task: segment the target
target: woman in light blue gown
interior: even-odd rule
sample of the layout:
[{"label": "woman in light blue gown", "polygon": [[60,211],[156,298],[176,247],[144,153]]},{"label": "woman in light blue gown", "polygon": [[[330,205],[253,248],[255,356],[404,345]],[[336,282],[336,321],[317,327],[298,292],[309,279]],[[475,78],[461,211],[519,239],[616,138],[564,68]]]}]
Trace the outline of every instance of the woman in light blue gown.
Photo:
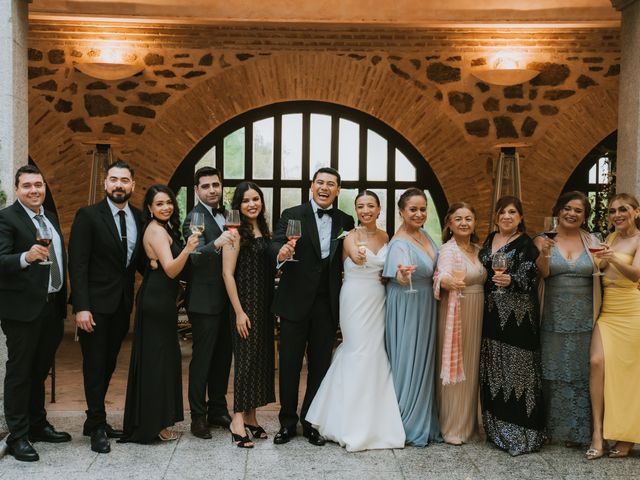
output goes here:
[{"label": "woman in light blue gown", "polygon": [[386,347],[391,367],[392,375],[406,437],[406,443],[415,446],[426,446],[430,440],[440,440],[439,426],[435,401],[435,364],[437,312],[432,286],[438,248],[422,227],[427,218],[427,200],[424,192],[416,188],[410,188],[401,195],[398,204],[403,222],[390,243],[383,276],[390,279],[387,285],[386,324]]}]

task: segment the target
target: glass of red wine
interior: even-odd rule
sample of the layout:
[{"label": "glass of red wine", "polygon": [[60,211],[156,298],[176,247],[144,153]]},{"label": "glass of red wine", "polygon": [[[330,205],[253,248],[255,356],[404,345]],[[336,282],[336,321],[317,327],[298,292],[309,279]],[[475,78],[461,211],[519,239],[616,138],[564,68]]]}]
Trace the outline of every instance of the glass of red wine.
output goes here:
[{"label": "glass of red wine", "polygon": [[[554,240],[557,235],[558,217],[544,217],[544,235],[548,238]],[[546,254],[546,258],[550,258],[552,253]]]},{"label": "glass of red wine", "polygon": [[[603,237],[601,233],[596,233],[590,234],[590,242],[588,248],[592,256],[597,253],[601,252],[605,249]],[[595,270],[592,276],[603,276],[604,274],[600,269],[598,263],[594,258],[594,264]]]},{"label": "glass of red wine", "polygon": [[[43,223],[36,228],[36,242],[40,245],[49,248],[53,238],[52,233],[49,227],[44,223]],[[48,259],[39,262],[40,265],[51,265],[53,262]]]},{"label": "glass of red wine", "polygon": [[[289,219],[287,226],[286,235],[287,239],[293,242],[294,248],[297,242],[301,237],[301,224],[300,220],[294,219]],[[292,256],[285,261],[296,262],[299,261]]]},{"label": "glass of red wine", "polygon": [[[492,267],[493,271],[497,274],[502,274],[506,272],[508,265],[508,259],[505,253],[501,252],[497,252],[493,254],[492,263]],[[501,294],[505,292],[504,288],[502,286],[498,286],[495,292]]]},{"label": "glass of red wine", "polygon": [[[231,210],[226,210],[225,215],[225,224],[224,226],[226,230],[231,231],[235,231],[239,228],[241,223],[240,220],[240,215],[239,210],[233,210],[229,209]],[[231,248],[235,249],[232,243]]]}]

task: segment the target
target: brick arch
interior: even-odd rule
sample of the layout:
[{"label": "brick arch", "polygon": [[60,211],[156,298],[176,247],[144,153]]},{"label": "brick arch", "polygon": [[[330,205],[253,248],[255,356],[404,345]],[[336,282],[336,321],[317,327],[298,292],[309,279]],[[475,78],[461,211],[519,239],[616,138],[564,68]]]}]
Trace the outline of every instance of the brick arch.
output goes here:
[{"label": "brick arch", "polygon": [[553,123],[549,125],[530,153],[521,162],[522,192],[526,210],[532,212],[528,217],[528,227],[534,230],[541,230],[543,217],[549,213],[566,182],[577,166],[593,148],[616,129],[618,125],[618,89],[599,87],[593,89],[576,103],[559,114]]},{"label": "brick arch", "polygon": [[131,161],[136,162],[141,175],[150,182],[168,182],[177,167],[196,144],[218,126],[244,112],[273,103],[295,100],[316,100],[339,104],[365,112],[385,122],[411,142],[428,162],[442,186],[447,198],[480,199],[481,182],[462,185],[455,181],[457,172],[450,166],[455,164],[476,178],[485,178],[483,166],[469,157],[465,139],[461,130],[446,114],[434,97],[436,90],[432,85],[423,90],[388,70],[346,57],[328,54],[309,55],[290,53],[265,57],[237,67],[230,68],[201,83],[165,110],[156,122],[148,128],[133,147]]}]

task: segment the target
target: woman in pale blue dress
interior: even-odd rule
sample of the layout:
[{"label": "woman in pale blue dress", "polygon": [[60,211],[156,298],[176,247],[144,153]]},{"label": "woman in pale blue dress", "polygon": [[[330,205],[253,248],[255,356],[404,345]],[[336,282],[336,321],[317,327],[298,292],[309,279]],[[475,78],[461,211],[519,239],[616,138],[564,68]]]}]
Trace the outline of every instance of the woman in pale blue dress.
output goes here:
[{"label": "woman in pale blue dress", "polygon": [[[390,243],[383,276],[390,279],[387,285],[386,324],[386,347],[391,367],[392,375],[406,437],[406,444],[423,447],[433,440],[440,440],[439,426],[435,401],[435,364],[437,312],[432,286],[438,248],[422,227],[427,218],[427,201],[424,192],[414,187],[404,192],[400,198],[398,204],[403,222]],[[415,292],[409,293],[410,281]],[[411,272],[411,265],[415,265],[415,271]]]}]

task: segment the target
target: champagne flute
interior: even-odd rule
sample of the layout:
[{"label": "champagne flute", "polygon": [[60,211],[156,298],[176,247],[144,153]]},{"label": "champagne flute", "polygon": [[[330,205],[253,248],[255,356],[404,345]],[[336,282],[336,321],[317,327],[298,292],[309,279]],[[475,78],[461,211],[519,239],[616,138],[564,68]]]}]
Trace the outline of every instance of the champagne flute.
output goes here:
[{"label": "champagne flute", "polygon": [[[492,263],[492,268],[496,274],[502,274],[507,270],[508,262],[507,255],[501,252],[497,252],[493,254]],[[504,288],[502,286],[498,286],[496,292],[497,293],[501,294],[505,292]]]},{"label": "champagne flute", "polygon": [[[287,239],[293,242],[294,248],[299,238],[301,238],[301,221],[296,219],[289,219],[287,224],[286,235]],[[299,261],[293,257],[293,256],[284,261],[297,262]]]},{"label": "champagne flute", "polygon": [[[604,242],[603,237],[601,233],[598,232],[590,234],[590,241],[588,247],[589,252],[593,255],[604,250]],[[604,274],[599,267],[598,262],[594,257],[595,272],[591,275],[596,276],[603,276]]]},{"label": "champagne flute", "polygon": [[[355,230],[355,243],[357,247],[359,252],[366,255],[366,249],[368,242],[368,235],[366,227],[362,226],[358,226]],[[361,268],[366,268],[366,258],[364,264],[359,266]]]},{"label": "champagne flute", "polygon": [[[455,262],[452,272],[453,279],[459,282],[464,281],[466,274],[467,269],[465,263],[463,259],[459,259],[459,260]],[[465,297],[462,292],[462,290],[458,290],[458,298],[463,298]]]},{"label": "champagne flute", "polygon": [[[544,235],[548,238],[554,240],[557,235],[558,217],[544,217]],[[546,254],[546,258],[550,258],[552,253]]]},{"label": "champagne flute", "polygon": [[[192,234],[197,234],[200,236],[204,233],[205,227],[205,221],[204,214],[200,212],[193,212],[191,218],[189,227]],[[195,250],[190,254],[196,255],[202,252]]]},{"label": "champagne flute", "polygon": [[[230,209],[225,212],[225,224],[224,226],[226,230],[231,231],[235,231],[239,228],[241,223],[240,220],[240,215],[239,210]],[[231,243],[231,248],[235,250],[235,246]]]},{"label": "champagne flute", "polygon": [[405,251],[405,258],[406,262],[404,266],[409,273],[409,278],[408,276],[409,284],[409,288],[404,293],[411,294],[417,293],[417,290],[413,288],[412,283],[412,274],[416,269],[416,261],[414,252],[409,249]]},{"label": "champagne flute", "polygon": [[[42,223],[36,227],[36,243],[45,247],[49,248],[53,238],[52,233],[50,229],[46,223]],[[51,262],[48,258],[39,262],[40,265],[52,265],[52,260]]]}]

